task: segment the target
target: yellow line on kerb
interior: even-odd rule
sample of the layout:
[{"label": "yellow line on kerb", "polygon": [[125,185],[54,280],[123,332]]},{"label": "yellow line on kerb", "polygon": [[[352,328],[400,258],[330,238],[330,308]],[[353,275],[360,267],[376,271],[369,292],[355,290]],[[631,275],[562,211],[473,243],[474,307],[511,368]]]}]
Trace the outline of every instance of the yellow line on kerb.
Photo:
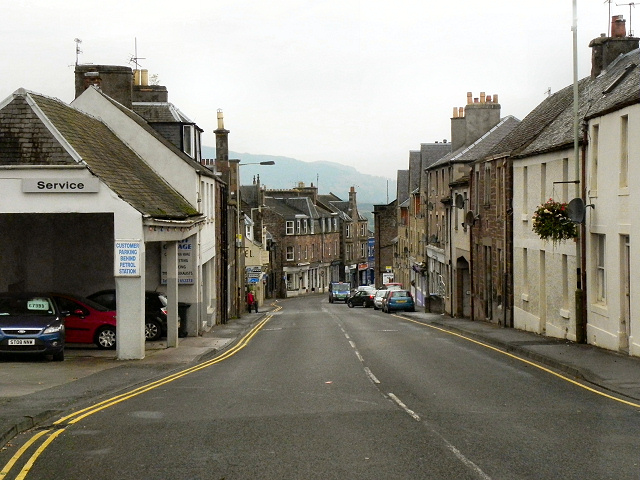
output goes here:
[{"label": "yellow line on kerb", "polygon": [[640,404],[625,400],[603,392],[565,376],[541,365],[498,348],[458,333],[439,327],[394,314],[395,317],[437,330],[447,334],[455,336],[484,347],[539,369],[543,371],[591,392],[604,397],[633,407],[640,408]]}]

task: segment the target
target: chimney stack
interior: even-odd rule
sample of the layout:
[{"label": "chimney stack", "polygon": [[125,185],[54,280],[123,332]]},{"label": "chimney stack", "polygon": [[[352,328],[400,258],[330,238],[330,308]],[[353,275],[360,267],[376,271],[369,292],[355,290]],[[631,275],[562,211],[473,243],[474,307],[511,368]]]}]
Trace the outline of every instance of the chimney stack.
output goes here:
[{"label": "chimney stack", "polygon": [[620,55],[626,54],[638,48],[640,40],[636,37],[626,36],[626,25],[622,15],[612,16],[611,27],[611,37],[607,37],[603,34],[589,43],[589,47],[592,48],[592,61],[591,78],[595,78],[604,70]]},{"label": "chimney stack", "polygon": [[487,96],[485,92],[481,92],[479,98],[474,98],[472,92],[467,92],[467,109],[459,108],[457,116],[454,108],[454,114],[451,120],[451,137],[452,151],[455,151],[462,147],[470,145],[500,122],[500,105],[498,102],[498,95]]}]

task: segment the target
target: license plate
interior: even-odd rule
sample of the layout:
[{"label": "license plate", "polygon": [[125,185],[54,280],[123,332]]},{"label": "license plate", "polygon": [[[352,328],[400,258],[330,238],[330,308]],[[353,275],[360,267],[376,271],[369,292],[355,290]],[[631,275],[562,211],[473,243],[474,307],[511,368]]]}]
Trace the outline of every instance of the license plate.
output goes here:
[{"label": "license plate", "polygon": [[21,345],[35,345],[35,339],[9,339],[8,341],[8,345],[14,345],[12,346]]},{"label": "license plate", "polygon": [[406,300],[398,300],[397,303],[406,303]]}]

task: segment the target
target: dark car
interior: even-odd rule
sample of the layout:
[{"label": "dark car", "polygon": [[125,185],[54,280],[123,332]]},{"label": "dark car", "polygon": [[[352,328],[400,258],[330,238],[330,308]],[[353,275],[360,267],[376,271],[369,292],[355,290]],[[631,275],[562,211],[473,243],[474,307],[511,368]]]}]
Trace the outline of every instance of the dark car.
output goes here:
[{"label": "dark car", "polygon": [[93,343],[102,349],[116,348],[116,312],[87,298],[68,294],[52,293],[52,297],[56,303],[64,318],[67,343],[84,343],[89,344]]},{"label": "dark car", "polygon": [[64,361],[65,332],[64,319],[63,315],[50,295],[45,293],[0,293],[0,353],[16,354],[21,353],[37,353],[47,355],[51,355],[54,361]]},{"label": "dark car", "polygon": [[388,293],[382,298],[382,312],[390,313],[393,311],[408,311],[415,312],[415,305],[414,300],[410,292],[406,290],[388,290]]},{"label": "dark car", "polygon": [[[164,293],[153,291],[145,291],[145,337],[147,341],[155,341],[166,335],[167,331],[167,298]],[[87,298],[111,310],[116,310],[116,296],[115,289],[108,289],[99,291],[87,296]]]},{"label": "dark car", "polygon": [[355,306],[363,306],[364,308],[371,307],[374,305],[375,290],[361,290],[357,291],[354,291],[348,298],[346,302],[349,307],[352,308]]}]

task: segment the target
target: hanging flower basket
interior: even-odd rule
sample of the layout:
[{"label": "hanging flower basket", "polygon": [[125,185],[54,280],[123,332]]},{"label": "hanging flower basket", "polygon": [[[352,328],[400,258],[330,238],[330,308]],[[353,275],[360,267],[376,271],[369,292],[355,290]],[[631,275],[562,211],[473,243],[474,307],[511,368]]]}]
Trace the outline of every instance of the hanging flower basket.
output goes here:
[{"label": "hanging flower basket", "polygon": [[557,202],[550,198],[547,202],[537,207],[533,215],[533,231],[543,240],[551,240],[554,244],[565,240],[577,238],[578,232],[576,224],[568,217],[566,203]]}]

